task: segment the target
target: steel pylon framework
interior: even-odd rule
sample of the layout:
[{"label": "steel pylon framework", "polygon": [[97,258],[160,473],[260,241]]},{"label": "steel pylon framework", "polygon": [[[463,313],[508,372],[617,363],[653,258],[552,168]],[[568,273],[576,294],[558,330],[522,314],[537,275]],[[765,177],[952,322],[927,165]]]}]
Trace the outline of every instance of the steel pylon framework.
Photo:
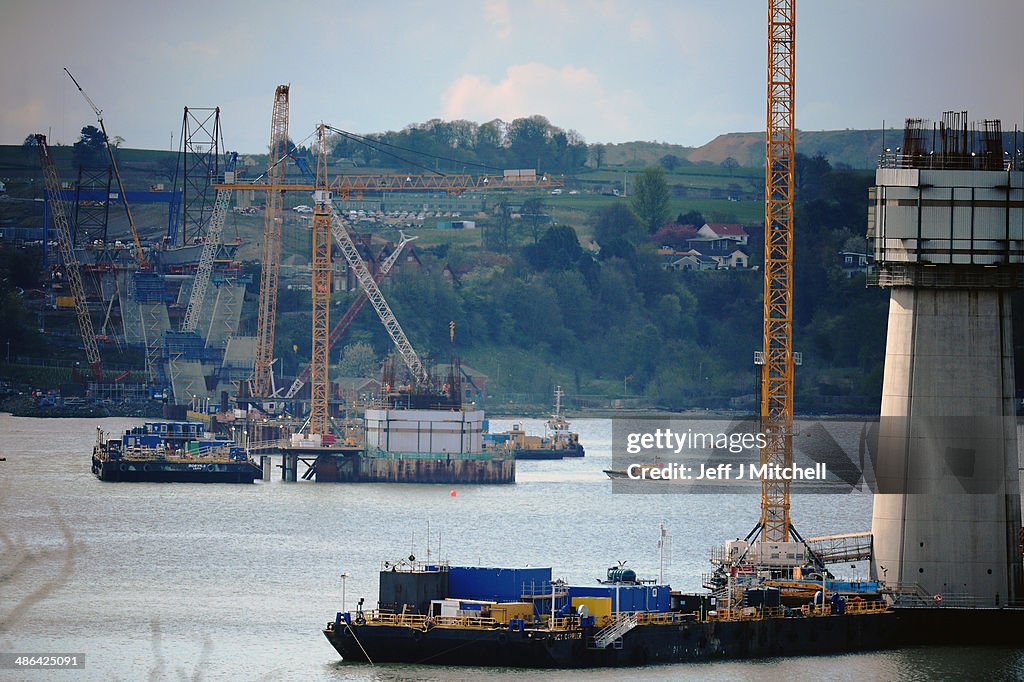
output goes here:
[{"label": "steel pylon framework", "polygon": [[[101,168],[88,168],[80,166],[78,170],[78,179],[75,190],[75,217],[72,227],[72,243],[89,245],[97,241],[106,242],[109,216],[111,188],[113,177],[112,167],[108,165]],[[82,192],[90,190],[100,190],[107,199],[100,201],[82,199]]]},{"label": "steel pylon framework", "polygon": [[48,194],[54,223],[57,230],[58,244],[63,259],[65,276],[74,299],[78,324],[88,363],[96,380],[102,380],[102,365],[94,330],[85,295],[79,264],[72,240],[71,229],[68,213],[61,191],[61,185],[55,162],[50,153],[45,135],[37,134],[35,137],[43,171],[45,187]]},{"label": "steel pylon framework", "polygon": [[179,244],[185,245],[206,234],[216,199],[211,200],[211,184],[221,173],[220,162],[223,143],[219,108],[194,108],[184,107],[183,122],[180,138],[175,184],[181,179],[182,195],[181,236]]},{"label": "steel pylon framework", "polygon": [[311,381],[310,434],[328,434],[328,367],[331,273],[331,194],[328,187],[325,127],[321,122],[318,132],[318,149],[317,156],[316,189],[313,196],[314,210],[312,221],[312,336]]},{"label": "steel pylon framework", "polygon": [[[767,90],[764,306],[764,330],[761,375],[760,427],[766,438],[766,445],[760,452],[761,465],[792,467],[794,356],[792,347],[794,150],[795,18],[795,0],[768,0],[768,45]],[[789,541],[790,533],[790,481],[765,478],[762,483],[761,540],[769,542]]]},{"label": "steel pylon framework", "polygon": [[264,236],[262,245],[260,294],[257,324],[257,333],[252,391],[255,396],[266,397],[271,394],[271,365],[273,359],[279,275],[280,271],[282,192],[278,187],[283,184],[286,167],[289,107],[289,85],[279,85],[275,92],[272,117],[267,176],[266,207],[264,218]]}]

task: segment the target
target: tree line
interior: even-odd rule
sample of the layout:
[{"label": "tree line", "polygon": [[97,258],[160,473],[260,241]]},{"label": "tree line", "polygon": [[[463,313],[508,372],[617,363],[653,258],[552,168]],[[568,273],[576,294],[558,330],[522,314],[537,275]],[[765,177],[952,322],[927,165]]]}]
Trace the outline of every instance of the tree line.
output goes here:
[{"label": "tree line", "polygon": [[392,167],[405,171],[480,172],[482,167],[494,170],[521,168],[534,169],[540,172],[571,173],[583,168],[589,158],[590,150],[582,135],[573,130],[566,130],[554,125],[545,116],[535,115],[506,122],[498,118],[482,124],[464,120],[448,121],[437,119],[407,126],[401,130],[361,136],[345,133],[336,134],[332,139],[331,153],[334,158],[354,160],[364,165]]},{"label": "tree line", "polygon": [[[591,214],[587,225],[547,225],[534,237],[526,223],[514,221],[512,245],[505,254],[444,245],[442,262],[456,263],[461,274],[454,280],[438,268],[414,270],[399,268],[387,286],[389,301],[418,350],[443,362],[453,352],[489,376],[492,390],[542,393],[558,382],[578,393],[641,396],[668,409],[752,407],[757,391],[757,369],[751,359],[762,343],[763,280],[761,270],[680,272],[665,270],[652,229],[671,216],[644,214],[651,204],[634,196],[632,203],[619,201]],[[848,248],[864,251],[865,211],[869,175],[832,168],[825,160],[800,157],[795,251],[795,348],[805,356],[797,377],[797,409],[878,407],[884,351],[887,291],[866,287],[863,274],[848,278],[840,266],[839,251]],[[379,357],[390,351],[390,342],[373,315],[363,313],[354,322],[345,343],[370,345]],[[585,228],[599,248],[596,253],[580,244],[579,231]],[[674,217],[674,223],[703,220],[697,212]],[[454,349],[449,338],[448,320],[454,321],[458,332]],[[657,169],[648,175],[657,200]],[[758,244],[758,226],[747,226]],[[335,359],[342,360],[345,350],[338,348]]]}]

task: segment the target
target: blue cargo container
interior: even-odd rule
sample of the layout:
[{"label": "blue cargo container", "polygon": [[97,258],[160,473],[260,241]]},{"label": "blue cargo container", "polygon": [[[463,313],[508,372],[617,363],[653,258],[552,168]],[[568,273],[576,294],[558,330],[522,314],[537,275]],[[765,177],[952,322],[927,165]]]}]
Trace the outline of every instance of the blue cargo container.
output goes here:
[{"label": "blue cargo container", "polygon": [[527,567],[519,568],[471,567],[453,566],[448,568],[448,587],[449,597],[486,601],[519,601],[525,592],[549,592],[553,569]]},{"label": "blue cargo container", "polygon": [[[613,610],[622,611],[668,612],[670,607],[670,587],[666,585],[603,584],[595,586],[569,586],[569,597],[606,597],[611,599]],[[616,600],[619,601],[616,609]]]}]

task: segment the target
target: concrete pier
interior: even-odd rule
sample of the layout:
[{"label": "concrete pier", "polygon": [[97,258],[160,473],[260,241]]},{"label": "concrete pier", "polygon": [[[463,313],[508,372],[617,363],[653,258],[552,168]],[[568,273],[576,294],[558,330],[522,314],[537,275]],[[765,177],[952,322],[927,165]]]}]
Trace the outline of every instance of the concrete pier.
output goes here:
[{"label": "concrete pier", "polygon": [[1019,602],[1024,597],[1019,540],[1021,513],[1010,292],[1024,283],[1024,173],[1004,159],[999,136],[975,134],[959,124],[940,127],[941,147],[929,151],[920,120],[908,120],[903,154],[886,158],[877,172],[869,223],[877,270],[875,284],[891,288],[872,527],[874,546],[871,570],[876,578],[892,588],[923,590],[939,604],[946,598],[971,606],[990,607]]},{"label": "concrete pier", "polygon": [[1017,530],[1020,526],[1020,498],[1017,471],[1017,442],[1015,424],[1012,332],[1007,292],[995,291],[896,288],[891,295],[877,467],[872,529],[874,538],[874,567],[877,577],[888,584],[919,585],[930,594],[968,596],[980,605],[999,606],[1019,595],[1020,569]]}]

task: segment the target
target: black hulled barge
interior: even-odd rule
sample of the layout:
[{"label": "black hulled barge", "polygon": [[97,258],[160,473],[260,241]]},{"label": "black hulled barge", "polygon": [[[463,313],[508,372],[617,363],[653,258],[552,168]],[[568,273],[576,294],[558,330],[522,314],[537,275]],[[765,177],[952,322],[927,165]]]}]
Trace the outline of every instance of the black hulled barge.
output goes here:
[{"label": "black hulled barge", "polygon": [[107,438],[103,430],[97,429],[97,439],[92,456],[92,471],[102,481],[157,482],[251,483],[262,474],[258,464],[252,460],[244,448],[237,445],[231,440],[213,438],[207,435],[203,424],[194,422],[147,422],[141,426],[130,428],[119,438]]}]

